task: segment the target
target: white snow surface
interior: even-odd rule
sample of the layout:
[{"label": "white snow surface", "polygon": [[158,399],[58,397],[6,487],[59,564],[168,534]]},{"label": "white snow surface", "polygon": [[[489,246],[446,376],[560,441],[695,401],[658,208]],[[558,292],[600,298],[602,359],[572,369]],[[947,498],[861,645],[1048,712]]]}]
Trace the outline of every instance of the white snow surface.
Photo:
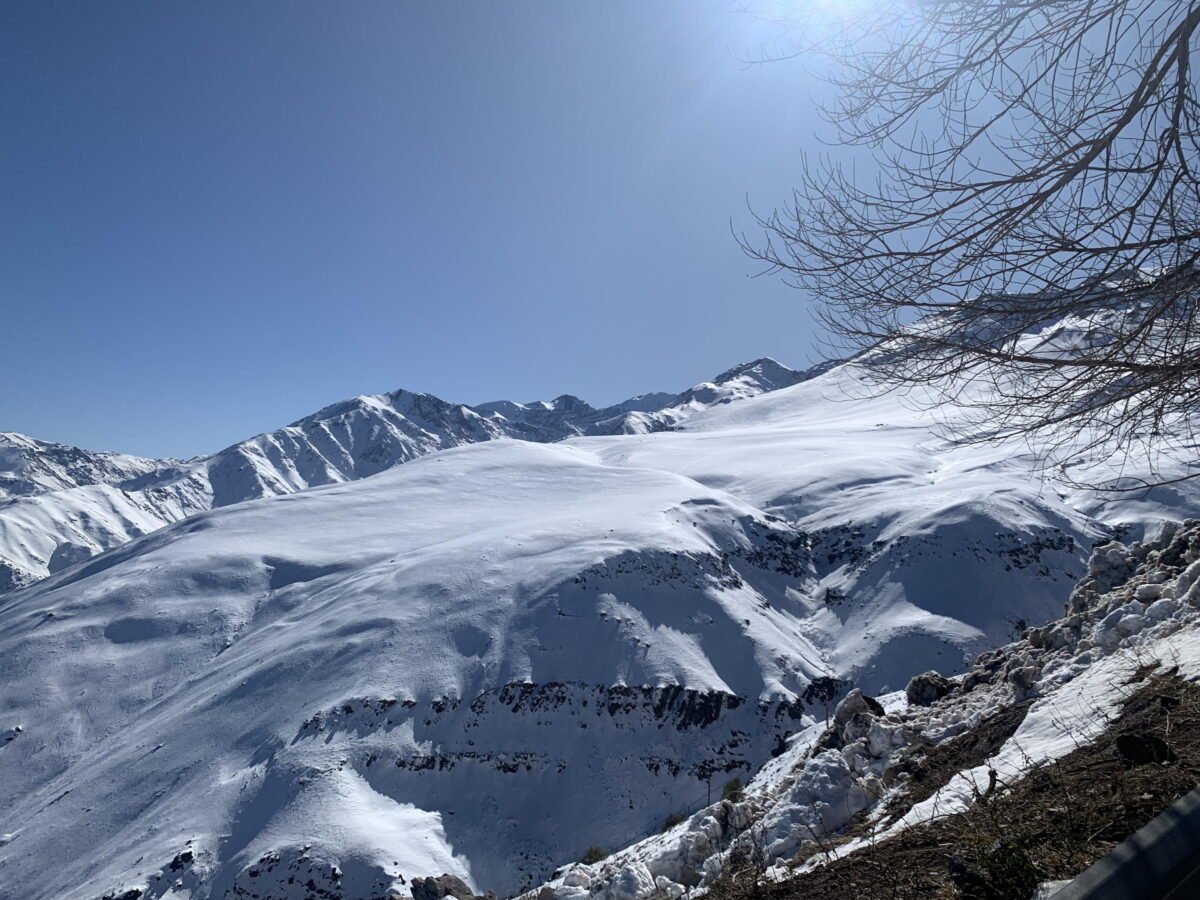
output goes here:
[{"label": "white snow surface", "polygon": [[[516,887],[524,871],[512,848],[527,845],[538,869],[586,846],[583,822],[576,832],[551,817],[540,825],[514,813],[552,806],[545,797],[565,768],[601,809],[640,803],[669,808],[680,782],[699,784],[693,768],[724,752],[745,771],[766,758],[776,737],[758,705],[784,702],[826,666],[797,625],[805,607],[765,572],[760,588],[722,575],[719,553],[751,546],[752,532],[774,533],[758,512],[735,498],[669,472],[605,466],[583,449],[506,441],[439,453],[369,479],[204,513],[10,595],[0,605],[4,721],[24,730],[4,747],[0,794],[18,799],[4,812],[4,830],[15,835],[0,855],[0,885],[26,885],[24,896],[85,897],[169,863],[188,840],[212,862],[206,881],[219,896],[268,839],[254,836],[302,823],[314,837],[366,807],[375,812],[416,799],[454,844],[433,840],[423,857],[405,840],[409,875],[441,874],[444,860],[466,851],[465,876],[503,889]],[[748,698],[709,738],[673,731],[648,747],[639,726],[657,727],[665,718],[634,702],[621,716],[605,711],[612,685],[671,686]],[[558,714],[513,715],[502,698],[475,710],[457,706],[508,685],[557,685]],[[459,769],[447,780],[400,768],[396,759],[451,758]],[[448,723],[428,716],[445,697],[454,704]],[[304,725],[319,714],[342,718],[325,731]],[[735,727],[758,735],[725,747]],[[623,750],[606,771],[596,758]],[[386,718],[369,711],[399,701]]]},{"label": "white snow surface", "polygon": [[[549,427],[530,411],[457,407],[417,394],[359,398],[211,457],[154,470],[138,490],[107,483],[44,491],[0,506],[1,535],[45,568],[63,542],[85,547],[48,577],[0,597],[0,899],[94,898],[138,889],[142,898],[301,897],[308,879],[340,897],[408,895],[411,878],[448,873],[501,895],[532,887],[592,845],[623,846],[731,777],[764,770],[775,792],[817,734],[801,695],[815,677],[835,676],[873,693],[898,690],[919,670],[961,671],[976,653],[1057,616],[1093,545],[1119,528],[1137,535],[1200,508],[1194,488],[1181,486],[1114,501],[1037,476],[1021,447],[957,447],[941,439],[928,418],[894,396],[864,397],[852,364],[779,388],[772,367],[755,364],[727,380],[731,392],[665,421],[589,436],[576,427],[559,444],[507,439],[497,417],[527,429]],[[825,796],[831,809],[866,804],[859,773],[828,761]],[[688,857],[703,867],[720,841],[702,815]],[[625,872],[614,896],[641,896],[645,872]],[[778,825],[793,840],[804,804],[796,800]],[[901,737],[875,734],[876,749]]]}]

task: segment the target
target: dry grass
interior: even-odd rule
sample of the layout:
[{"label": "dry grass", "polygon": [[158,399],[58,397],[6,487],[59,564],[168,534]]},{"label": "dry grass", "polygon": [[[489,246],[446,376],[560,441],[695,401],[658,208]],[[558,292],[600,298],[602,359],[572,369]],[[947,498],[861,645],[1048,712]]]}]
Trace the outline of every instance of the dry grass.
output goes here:
[{"label": "dry grass", "polygon": [[[1122,712],[1099,740],[1036,770],[1019,782],[979,800],[970,810],[904,831],[895,837],[774,885],[745,872],[729,871],[713,888],[715,900],[807,900],[854,897],[876,900],[913,900],[931,898],[971,898],[975,900],[1005,900],[1030,896],[1039,881],[1070,878],[1082,871],[1200,782],[1200,687],[1168,671],[1129,686]],[[1023,709],[993,719],[987,732],[967,741],[959,740],[923,759],[921,778],[914,777],[908,801],[931,795],[955,770],[978,763],[1019,724]]]}]

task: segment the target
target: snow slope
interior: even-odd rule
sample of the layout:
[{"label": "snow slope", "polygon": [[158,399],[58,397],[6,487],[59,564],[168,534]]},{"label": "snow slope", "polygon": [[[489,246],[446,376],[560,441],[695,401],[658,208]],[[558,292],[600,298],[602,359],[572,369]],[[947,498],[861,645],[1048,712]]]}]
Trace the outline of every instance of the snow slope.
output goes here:
[{"label": "snow slope", "polygon": [[[251,877],[246,868],[269,851],[292,853],[310,843],[382,892],[399,871],[408,876],[446,872],[509,892],[598,840],[613,841],[630,825],[656,822],[710,770],[749,770],[764,761],[801,714],[793,695],[825,666],[796,625],[805,608],[768,565],[732,564],[781,530],[738,499],[667,472],[606,466],[578,448],[500,442],[435,454],[372,479],[236,506],[195,517],[13,594],[0,606],[4,728],[23,729],[1,750],[0,795],[17,798],[3,816],[10,839],[0,851],[0,896],[90,897],[146,876],[190,848],[214,897]],[[584,795],[595,818],[571,815]]]},{"label": "snow slope", "polygon": [[[593,845],[622,846],[737,773],[746,778],[810,733],[816,708],[803,699],[814,678],[835,678],[873,692],[900,688],[918,670],[961,671],[976,653],[1057,616],[1092,544],[1200,508],[1194,488],[1180,486],[1126,499],[1105,498],[1037,476],[1023,447],[955,447],[903,398],[864,396],[853,364],[756,394],[771,367],[739,373],[728,402],[701,403],[666,430],[571,437],[557,444],[485,439],[502,409],[454,412],[418,398],[342,404],[228,457],[244,494],[268,496],[198,513],[0,598],[0,796],[15,798],[0,811],[0,898],[190,897],[305,897],[319,889],[328,897],[407,896],[411,878],[448,873],[504,894],[534,885]],[[478,443],[435,435],[421,458],[386,470],[402,445],[370,426],[389,412],[484,434]],[[210,477],[210,463],[158,488]]]},{"label": "snow slope", "polygon": [[471,407],[404,390],[357,397],[326,407],[286,427],[251,438],[212,455],[185,462],[143,459],[111,453],[95,453],[12,434],[0,435],[0,593],[29,584],[64,567],[196,513],[260,497],[272,496],[370,476],[433,451],[505,437],[548,443],[579,434],[656,430],[669,427],[711,404],[774,389],[807,377],[770,360],[759,360],[735,368],[681,395],[645,394],[599,411],[567,394],[553,401],[522,404],[505,401]]},{"label": "snow slope", "polygon": [[[571,445],[592,451],[609,464],[665,469],[730,493],[789,524],[801,536],[812,561],[814,581],[803,589],[821,602],[804,626],[838,675],[877,692],[897,688],[918,667],[957,670],[980,649],[1010,640],[1024,624],[1045,621],[1057,611],[1094,543],[1115,534],[1141,535],[1164,520],[1185,517],[1200,508],[1200,492],[1194,484],[1159,489],[1144,495],[1101,495],[1038,475],[1032,453],[1021,445],[958,446],[943,438],[914,398],[868,394],[854,365],[843,365],[802,384],[696,414],[677,431],[641,436],[577,439]],[[1102,478],[1105,459],[1088,462]]]},{"label": "snow slope", "polygon": [[[1200,520],[1167,524],[1152,541],[1103,544],[1091,557],[1085,578],[1076,586],[1064,615],[1047,628],[1030,630],[1023,640],[983,655],[965,677],[945,685],[949,693],[931,702],[909,704],[904,692],[879,698],[881,708],[872,709],[859,694],[850,694],[837,708],[828,727],[818,723],[792,739],[784,752],[758,772],[740,799],[712,804],[664,833],[642,840],[595,865],[572,865],[545,886],[527,895],[528,900],[635,900],[700,892],[726,868],[731,854],[756,852],[769,877],[785,879],[797,872],[876,847],[907,828],[966,810],[998,784],[1011,787],[1034,768],[1091,744],[1110,727],[1135,686],[1153,673],[1172,672],[1183,679],[1200,680]],[[918,803],[908,798],[911,771],[933,750],[1011,712],[1018,712],[1006,737],[978,763],[959,772]],[[854,823],[858,835],[834,846],[834,837]]]}]

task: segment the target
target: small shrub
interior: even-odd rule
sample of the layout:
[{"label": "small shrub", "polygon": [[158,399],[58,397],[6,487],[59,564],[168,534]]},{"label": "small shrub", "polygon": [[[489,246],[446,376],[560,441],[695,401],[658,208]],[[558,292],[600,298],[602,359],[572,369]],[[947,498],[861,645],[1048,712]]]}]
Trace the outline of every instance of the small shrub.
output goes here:
[{"label": "small shrub", "polygon": [[806,705],[813,705],[820,704],[824,709],[826,725],[828,724],[831,704],[843,688],[849,686],[846,682],[831,676],[823,676],[813,680],[804,691],[802,699]]},{"label": "small shrub", "polygon": [[1015,897],[1030,897],[1037,889],[1039,879],[1037,870],[1026,851],[1017,844],[1001,842],[993,848],[977,854],[977,858],[970,862],[952,858],[949,868],[949,876],[963,900],[1008,900]]},{"label": "small shrub", "polygon": [[600,862],[608,856],[608,851],[601,847],[597,846],[590,846],[581,857],[580,862],[584,864],[591,865]]},{"label": "small shrub", "polygon": [[665,820],[660,830],[660,833],[664,833],[679,824],[685,821],[687,817],[685,815],[677,813],[671,813]]},{"label": "small shrub", "polygon": [[735,777],[725,784],[722,790],[721,799],[733,802],[739,802],[742,798],[744,787],[740,778]]}]

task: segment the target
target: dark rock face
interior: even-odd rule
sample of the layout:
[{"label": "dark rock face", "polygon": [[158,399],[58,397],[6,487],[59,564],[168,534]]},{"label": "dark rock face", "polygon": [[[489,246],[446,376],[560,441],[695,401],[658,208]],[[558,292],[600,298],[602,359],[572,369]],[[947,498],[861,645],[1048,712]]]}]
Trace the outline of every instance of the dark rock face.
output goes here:
[{"label": "dark rock face", "polygon": [[436,877],[420,878],[413,878],[411,884],[413,900],[441,900],[445,897],[452,897],[456,900],[474,900],[475,896],[471,890],[460,878],[447,874]]},{"label": "dark rock face", "polygon": [[913,676],[906,688],[906,697],[910,705],[923,706],[929,706],[953,691],[954,683],[933,670]]},{"label": "dark rock face", "polygon": [[883,706],[857,688],[850,691],[844,699],[839,703],[834,712],[834,719],[838,726],[844,726],[853,719],[856,715],[863,714],[874,716],[882,716],[884,712]]},{"label": "dark rock face", "polygon": [[828,729],[817,741],[817,747],[821,749],[837,749],[866,735],[876,719],[885,715],[885,709],[876,699],[865,694],[860,689],[854,688],[838,704],[834,711],[833,718]]},{"label": "dark rock face", "polygon": [[1117,737],[1116,742],[1117,750],[1126,768],[1131,768],[1143,765],[1172,763],[1176,761],[1176,755],[1169,745],[1159,737],[1153,735],[1133,734],[1124,734]]},{"label": "dark rock face", "polygon": [[[519,680],[493,687],[470,698],[447,696],[424,698],[349,696],[315,713],[300,727],[291,742],[336,746],[345,760],[376,793],[440,813],[448,842],[469,858],[479,886],[512,895],[542,883],[563,860],[578,859],[584,846],[621,846],[635,832],[656,833],[669,815],[706,806],[732,776],[746,779],[808,721],[803,700],[781,697],[768,700],[719,690],[694,690],[673,683],[662,686]],[[585,837],[559,836],[544,824],[578,816],[579,795],[588,797],[591,821]],[[279,776],[290,780],[309,776],[306,771],[289,770]],[[498,822],[495,809],[515,810]]]},{"label": "dark rock face", "polygon": [[337,863],[315,857],[306,852],[295,853],[270,851],[238,873],[232,886],[221,895],[229,900],[279,900],[283,897],[302,896],[307,900],[348,900],[342,884],[343,874]]}]

